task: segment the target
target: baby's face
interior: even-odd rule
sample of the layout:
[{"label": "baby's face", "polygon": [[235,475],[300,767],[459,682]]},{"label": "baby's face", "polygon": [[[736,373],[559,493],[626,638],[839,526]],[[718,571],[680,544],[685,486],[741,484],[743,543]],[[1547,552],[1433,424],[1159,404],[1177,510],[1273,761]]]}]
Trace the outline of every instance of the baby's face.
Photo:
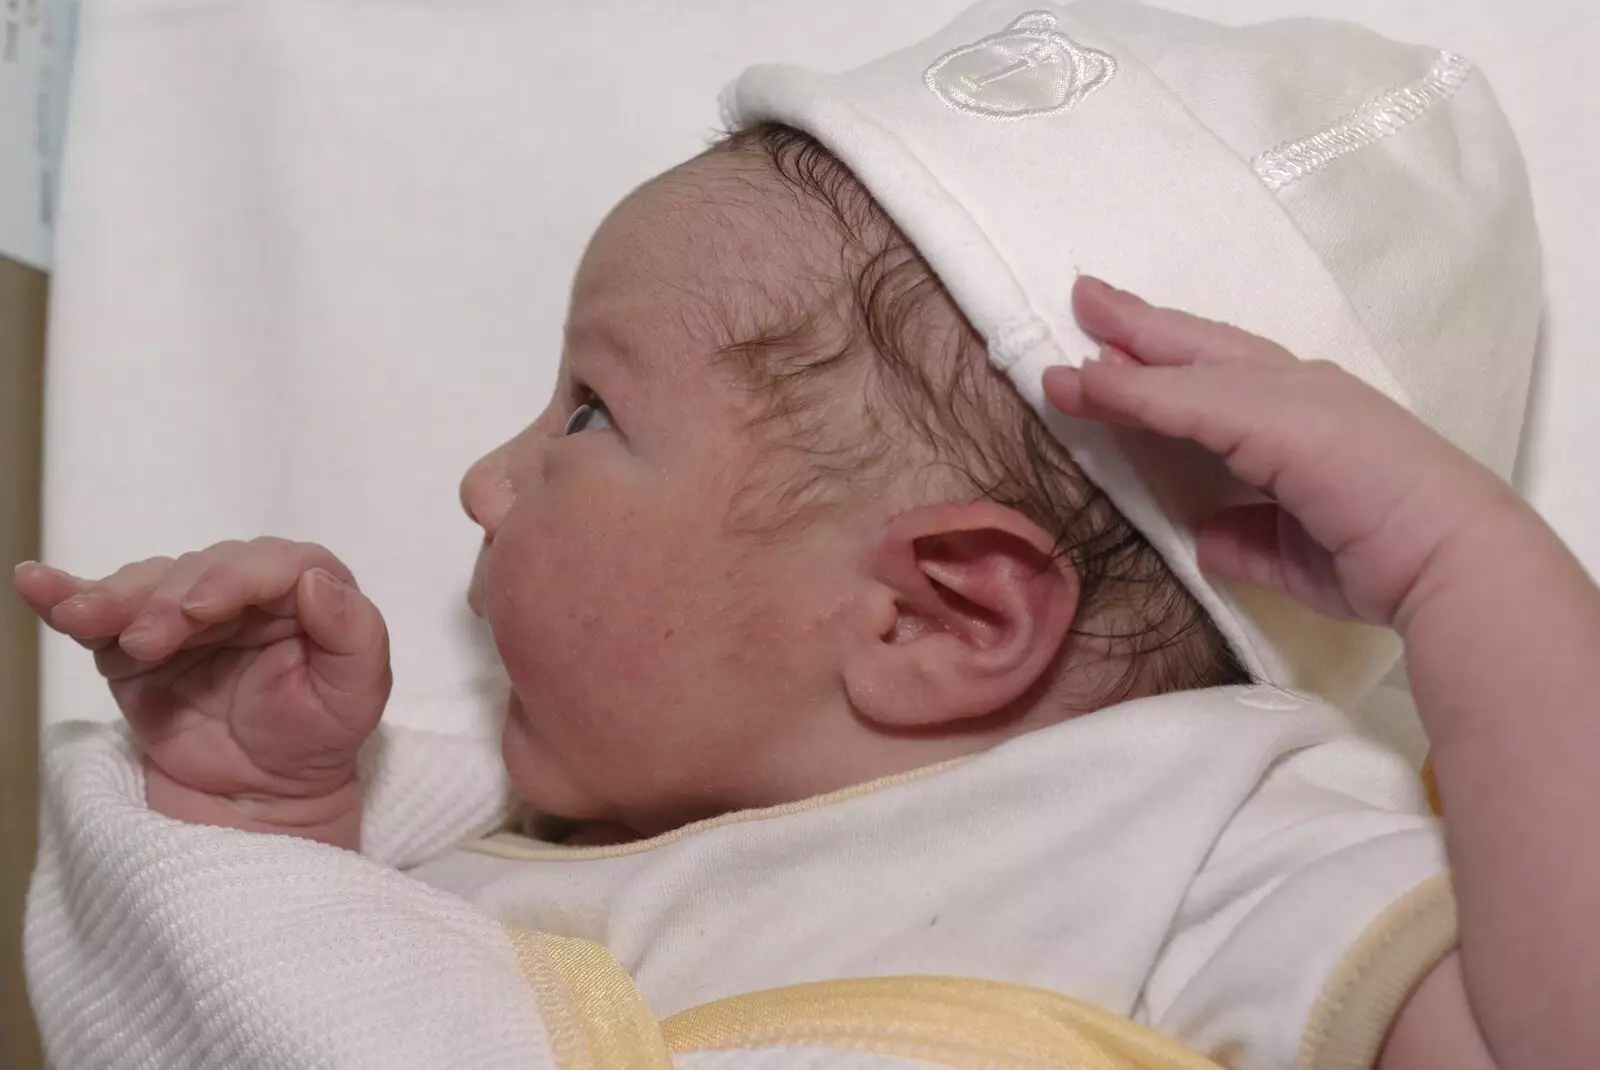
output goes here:
[{"label": "baby's face", "polygon": [[763,231],[747,179],[737,187],[745,209],[726,209],[730,166],[713,158],[690,165],[630,196],[598,230],[576,277],[559,382],[553,400],[529,427],[475,464],[462,482],[463,504],[485,533],[469,601],[490,626],[513,688],[503,739],[504,757],[518,793],[541,810],[570,817],[619,821],[647,834],[728,809],[780,801],[852,782],[830,738],[828,724],[851,715],[838,678],[842,638],[853,627],[847,578],[863,541],[846,520],[814,525],[782,542],[743,535],[728,521],[760,447],[747,426],[751,401],[714,362],[726,317],[763,300],[758,282],[798,268],[795,246]]}]

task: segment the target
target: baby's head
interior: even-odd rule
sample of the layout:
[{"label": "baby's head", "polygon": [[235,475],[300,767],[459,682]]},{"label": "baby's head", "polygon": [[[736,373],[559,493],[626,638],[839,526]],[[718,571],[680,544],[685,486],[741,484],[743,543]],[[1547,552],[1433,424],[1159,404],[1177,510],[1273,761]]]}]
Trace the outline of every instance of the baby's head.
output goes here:
[{"label": "baby's head", "polygon": [[1461,56],[1391,42],[1357,26],[1306,19],[1228,28],[1118,0],[983,0],[929,37],[839,76],[774,65],[747,70],[723,98],[736,135],[633,193],[600,227],[577,274],[557,395],[533,426],[473,467],[462,496],[486,534],[472,599],[491,626],[515,692],[503,746],[516,788],[540,810],[654,832],[726,810],[784,802],[966,754],[1129,697],[1257,678],[1343,701],[1383,674],[1397,649],[1392,634],[1323,619],[1280,595],[1206,578],[1195,557],[1202,518],[1247,498],[1215,459],[1190,446],[1060,418],[1043,402],[1043,371],[1097,351],[1071,313],[1073,276],[1087,270],[1160,303],[1240,325],[1304,355],[1333,361],[1387,393],[1503,475],[1514,457],[1541,304],[1538,243],[1520,152],[1490,89]]},{"label": "baby's head", "polygon": [[486,532],[471,598],[492,629],[515,694],[504,735],[504,756],[519,794],[547,813],[614,821],[648,834],[731,809],[777,804],[959,756],[1129,697],[1246,680],[1225,639],[1158,555],[1087,479],[1002,373],[934,273],[844,164],[811,137],[781,125],[757,124],[635,191],[598,229],[576,277],[557,394],[532,426],[476,464],[462,483],[465,508]]}]

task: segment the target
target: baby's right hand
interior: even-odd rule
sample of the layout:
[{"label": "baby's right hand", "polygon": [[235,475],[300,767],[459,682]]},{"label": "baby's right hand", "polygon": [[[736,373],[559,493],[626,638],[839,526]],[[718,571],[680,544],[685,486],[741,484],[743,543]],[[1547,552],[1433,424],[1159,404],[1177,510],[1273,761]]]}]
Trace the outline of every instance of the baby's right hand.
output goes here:
[{"label": "baby's right hand", "polygon": [[378,609],[357,590],[349,570],[322,546],[262,537],[250,542],[225,542],[194,553],[133,563],[96,582],[33,562],[18,567],[14,580],[17,591],[46,624],[88,648],[145,754],[151,807],[186,820],[302,835],[354,847],[359,825],[358,750],[377,726],[392,688],[387,633]]}]

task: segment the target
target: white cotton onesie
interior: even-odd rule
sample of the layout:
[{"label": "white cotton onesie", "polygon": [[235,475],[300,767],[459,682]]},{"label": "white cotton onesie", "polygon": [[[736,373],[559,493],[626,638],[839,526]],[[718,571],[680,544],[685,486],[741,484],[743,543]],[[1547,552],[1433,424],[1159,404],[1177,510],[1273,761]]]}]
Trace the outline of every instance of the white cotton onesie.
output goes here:
[{"label": "white cotton onesie", "polygon": [[1305,1051],[1309,1068],[1363,1065],[1376,1051],[1403,997],[1454,942],[1454,917],[1441,835],[1415,773],[1402,759],[1355,735],[1337,711],[1270,687],[1174,694],[1122,704],[1022,737],[976,757],[794,805],[737,814],[644,842],[607,848],[549,848],[517,836],[495,836],[416,868],[411,875],[464,896],[511,926],[597,940],[618,956],[657,1015],[664,1016],[729,996],[815,980],[929,974],[1018,982],[1074,996],[1141,1021],[1236,1070],[1284,1070]]}]

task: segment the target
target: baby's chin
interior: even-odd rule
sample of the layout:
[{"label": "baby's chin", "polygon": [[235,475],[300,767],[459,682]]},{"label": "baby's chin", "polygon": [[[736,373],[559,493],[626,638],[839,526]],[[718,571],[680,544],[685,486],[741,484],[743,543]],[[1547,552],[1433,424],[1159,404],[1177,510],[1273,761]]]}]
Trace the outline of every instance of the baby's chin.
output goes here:
[{"label": "baby's chin", "polygon": [[601,812],[602,807],[578,788],[560,764],[535,737],[530,716],[514,692],[508,697],[501,741],[502,760],[508,774],[513,791],[520,800],[539,813],[574,821],[606,820],[609,816]]}]

